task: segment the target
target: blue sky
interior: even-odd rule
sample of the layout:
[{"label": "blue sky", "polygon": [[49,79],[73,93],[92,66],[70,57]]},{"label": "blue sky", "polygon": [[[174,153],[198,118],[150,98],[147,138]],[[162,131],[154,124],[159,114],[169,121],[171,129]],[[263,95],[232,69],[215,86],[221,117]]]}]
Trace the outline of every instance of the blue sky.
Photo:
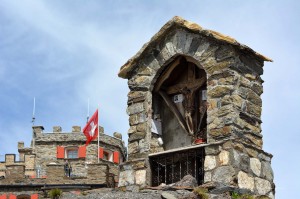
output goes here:
[{"label": "blue sky", "polygon": [[33,103],[33,97],[36,97],[36,125],[44,125],[46,133],[52,131],[52,126],[59,125],[66,131],[70,131],[73,125],[84,126],[86,119],[88,98],[90,98],[90,108],[91,112],[100,106],[100,123],[109,135],[118,130],[127,140],[128,120],[126,113],[126,103],[128,90],[127,81],[117,77],[118,69],[132,56],[169,20],[176,15],[197,23],[205,28],[215,30],[233,37],[240,42],[273,59],[274,63],[265,63],[263,79],[264,83],[262,125],[264,140],[264,150],[274,155],[272,163],[275,175],[277,198],[296,198],[300,184],[299,166],[300,160],[297,149],[300,130],[299,124],[300,112],[299,66],[300,4],[296,1],[283,0],[247,1],[230,0],[225,2],[220,0],[206,1],[162,1],[158,0],[150,1],[73,1],[24,1],[0,0],[0,157],[1,161],[5,153],[17,153],[17,142],[23,140],[26,146],[30,146],[31,134],[31,122]]}]

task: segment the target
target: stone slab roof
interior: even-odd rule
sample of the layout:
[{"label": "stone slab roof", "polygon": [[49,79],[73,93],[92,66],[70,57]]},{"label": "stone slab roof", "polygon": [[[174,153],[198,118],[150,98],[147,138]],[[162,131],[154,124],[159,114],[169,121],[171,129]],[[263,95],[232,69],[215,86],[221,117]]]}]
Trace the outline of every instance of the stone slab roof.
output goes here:
[{"label": "stone slab roof", "polygon": [[161,40],[168,32],[170,30],[174,28],[182,28],[188,31],[209,37],[217,40],[223,42],[233,45],[239,49],[253,54],[264,61],[272,62],[273,60],[255,51],[249,47],[245,45],[240,43],[233,38],[215,31],[202,28],[201,26],[195,23],[185,20],[179,16],[175,16],[162,27],[151,39],[148,43],[144,44],[142,48],[131,58],[122,66],[118,74],[119,77],[124,78],[128,78],[130,73],[134,68],[136,64],[139,60],[143,58],[148,49],[149,49]]}]

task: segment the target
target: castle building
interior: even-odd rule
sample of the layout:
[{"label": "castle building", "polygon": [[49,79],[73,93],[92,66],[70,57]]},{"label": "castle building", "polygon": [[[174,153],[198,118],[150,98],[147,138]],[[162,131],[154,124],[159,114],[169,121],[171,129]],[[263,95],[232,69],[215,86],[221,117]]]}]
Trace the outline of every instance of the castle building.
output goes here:
[{"label": "castle building", "polygon": [[113,137],[106,134],[101,126],[99,129],[99,151],[97,139],[86,145],[86,137],[81,131],[80,126],[72,126],[72,132],[62,132],[61,127],[57,126],[53,127],[53,132],[48,133],[44,132],[43,126],[33,126],[31,147],[24,147],[24,142],[18,142],[19,161],[16,161],[16,154],[5,154],[5,162],[0,162],[0,194],[11,194],[20,195],[23,190],[35,195],[34,190],[41,188],[39,185],[45,185],[49,186],[54,185],[88,185],[92,187],[114,186],[118,179],[119,164],[125,160],[127,155],[126,148],[120,133],[115,132]]},{"label": "castle building", "polygon": [[214,184],[210,188],[210,194],[220,197],[229,191],[273,198],[275,193],[271,163],[272,155],[264,151],[262,147],[261,119],[262,101],[260,96],[263,92],[262,79],[264,61],[273,61],[230,37],[214,31],[205,29],[198,25],[175,16],[161,28],[141,50],[121,67],[119,77],[127,79],[129,88],[127,112],[129,116],[128,160],[120,165],[120,172],[119,187],[124,187],[128,190],[137,190],[141,187],[175,183],[188,174],[195,177],[199,185]]}]

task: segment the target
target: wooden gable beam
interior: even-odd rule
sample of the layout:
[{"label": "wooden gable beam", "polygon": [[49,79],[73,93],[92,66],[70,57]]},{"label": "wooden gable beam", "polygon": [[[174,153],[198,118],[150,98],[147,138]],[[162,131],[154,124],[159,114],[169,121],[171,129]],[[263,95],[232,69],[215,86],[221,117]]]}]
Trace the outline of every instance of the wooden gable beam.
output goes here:
[{"label": "wooden gable beam", "polygon": [[172,62],[167,68],[167,69],[159,78],[154,89],[155,92],[158,92],[162,85],[165,81],[166,80],[167,80],[172,72],[175,68],[176,66],[180,64],[180,61],[182,57],[179,57],[175,59],[176,60]]}]

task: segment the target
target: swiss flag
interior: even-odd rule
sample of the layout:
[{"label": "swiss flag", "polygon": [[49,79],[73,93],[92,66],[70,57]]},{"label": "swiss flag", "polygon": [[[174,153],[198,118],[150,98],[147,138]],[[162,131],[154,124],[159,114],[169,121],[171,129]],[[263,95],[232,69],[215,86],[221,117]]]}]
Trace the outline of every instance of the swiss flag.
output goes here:
[{"label": "swiss flag", "polygon": [[84,128],[83,127],[83,132],[87,139],[86,141],[86,145],[87,145],[98,136],[98,108],[96,111],[90,119]]}]

